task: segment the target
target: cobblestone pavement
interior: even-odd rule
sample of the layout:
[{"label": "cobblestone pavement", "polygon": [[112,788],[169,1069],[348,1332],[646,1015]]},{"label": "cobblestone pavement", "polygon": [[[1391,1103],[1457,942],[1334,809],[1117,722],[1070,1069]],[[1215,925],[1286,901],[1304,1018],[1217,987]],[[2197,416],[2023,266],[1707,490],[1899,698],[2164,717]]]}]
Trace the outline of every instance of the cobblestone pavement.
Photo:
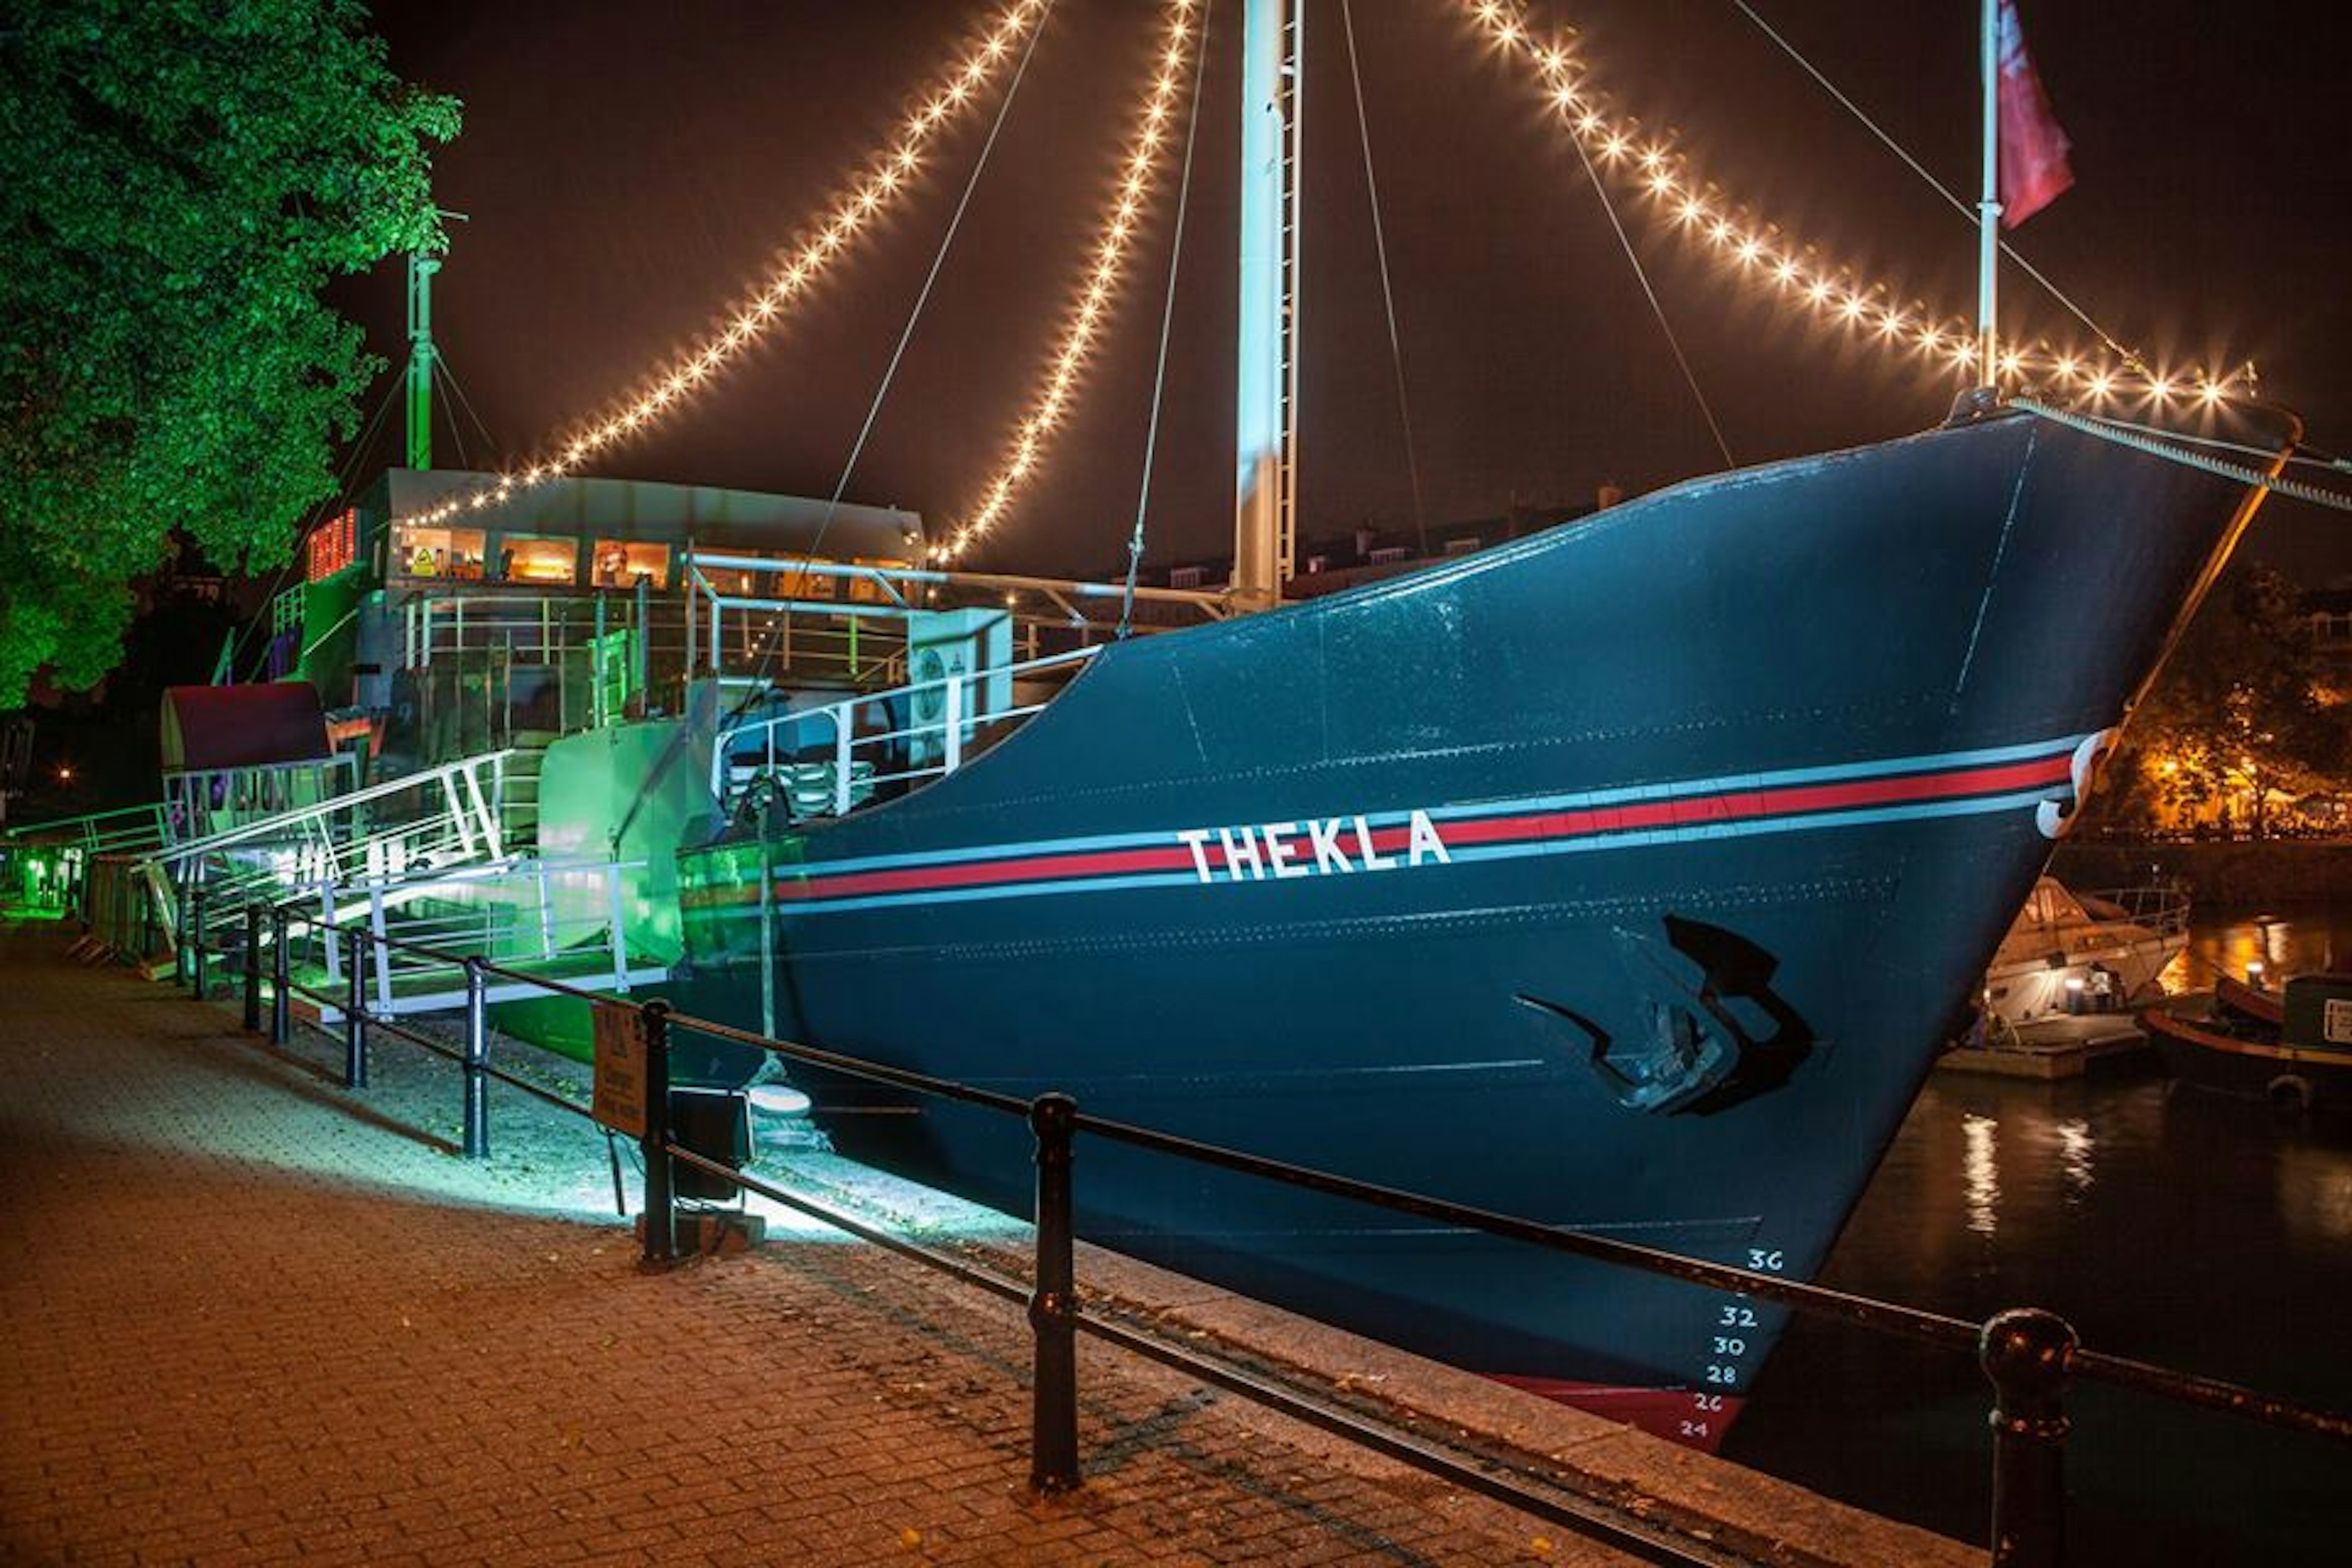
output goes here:
[{"label": "cobblestone pavement", "polygon": [[[347,1094],[318,1037],[281,1051],[236,1029],[234,1008],[68,959],[58,926],[0,925],[0,1563],[1603,1563],[1623,1560],[1106,1348],[1081,1342],[1085,1489],[1061,1500],[1026,1498],[1026,1331],[1021,1312],[870,1247],[811,1238],[646,1275],[614,1208],[604,1141],[592,1128],[510,1091],[497,1091],[499,1157],[477,1165],[454,1157],[455,1080],[437,1061],[391,1041],[378,1047],[378,1088]],[[397,1079],[432,1071],[438,1113],[421,1115]]]}]

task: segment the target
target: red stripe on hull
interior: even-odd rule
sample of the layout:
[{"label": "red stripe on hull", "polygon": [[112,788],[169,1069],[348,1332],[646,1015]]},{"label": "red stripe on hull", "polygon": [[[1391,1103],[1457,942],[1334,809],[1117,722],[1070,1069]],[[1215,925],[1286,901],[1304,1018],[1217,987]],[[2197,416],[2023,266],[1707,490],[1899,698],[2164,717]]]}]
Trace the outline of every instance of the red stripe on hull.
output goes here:
[{"label": "red stripe on hull", "polygon": [[1493,1380],[1705,1452],[1714,1453],[1744,1406],[1744,1397],[1731,1394],[1701,1394],[1691,1391],[1632,1387],[1580,1383],[1549,1378],[1488,1374]]},{"label": "red stripe on hull", "polygon": [[[2005,793],[2063,783],[2070,777],[2070,758],[2061,755],[1999,765],[1912,775],[1714,794],[1563,812],[1528,814],[1444,823],[1441,836],[1449,847],[1531,840],[1574,838]],[[820,869],[778,881],[774,893],[780,901],[794,902],[839,898],[1194,869],[1204,861],[1213,872],[1234,873],[1220,843],[1203,845],[1201,861],[1183,845],[1016,858],[828,875]],[[1374,854],[1401,855],[1410,852],[1409,827],[1384,826],[1370,834]],[[1342,840],[1343,850],[1360,851],[1360,841],[1351,834]]]}]

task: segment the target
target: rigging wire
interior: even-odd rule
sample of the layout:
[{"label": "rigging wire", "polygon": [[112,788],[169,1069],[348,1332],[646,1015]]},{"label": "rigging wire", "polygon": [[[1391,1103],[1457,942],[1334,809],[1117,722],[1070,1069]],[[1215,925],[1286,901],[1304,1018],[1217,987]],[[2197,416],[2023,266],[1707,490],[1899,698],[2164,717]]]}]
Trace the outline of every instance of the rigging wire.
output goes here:
[{"label": "rigging wire", "polygon": [[1162,152],[1202,13],[1201,0],[1164,0],[1165,36],[1114,186],[1107,193],[1081,286],[1066,312],[1038,391],[1010,434],[1004,457],[977,502],[931,555],[935,561],[951,562],[997,528],[1009,514],[1020,489],[1028,483],[1049,440],[1065,423],[1129,267],[1148,204],[1158,184]]},{"label": "rigging wire", "polygon": [[1703,416],[1727,468],[1738,466],[1723,432],[1686,357],[1604,184],[1580,138],[1570,138],[1580,161],[1646,297],[1665,340]]},{"label": "rigging wire", "polygon": [[1176,290],[1181,258],[1200,106],[1208,63],[1210,17],[1204,10],[1194,65],[1192,100],[1188,112],[1184,154],[1181,170],[1166,290],[1155,365],[1153,388],[1137,509],[1130,540],[1116,641],[1129,638],[1139,566],[1144,551],[1145,530],[1161,413]]},{"label": "rigging wire", "polygon": [[892,383],[958,233],[971,200],[1022,85],[1037,43],[1052,16],[1053,0],[1047,0],[1028,39],[923,284],[914,302],[859,432],[831,495],[818,530],[803,553],[813,558],[836,513],[856,464],[886,400]]},{"label": "rigging wire", "polygon": [[[1973,226],[1982,220],[1974,206],[1951,191],[1789,41],[1760,16],[1747,0],[1732,0],[1734,6],[1907,167]],[[1997,240],[2000,253],[2012,262],[2095,336],[2117,360],[2152,380],[2158,374],[2138,353],[2119,342],[2063,290],[2002,238]]]},{"label": "rigging wire", "polygon": [[[459,405],[472,421],[482,438],[487,450],[495,451],[499,445],[467,396],[453,370],[448,365],[446,356],[436,345],[435,352],[435,368],[446,381],[448,389]],[[454,435],[457,428],[457,422],[453,419],[451,424]]]},{"label": "rigging wire", "polygon": [[[940,243],[816,531],[802,555],[813,559],[838,510],[843,496],[973,195],[1024,79],[1036,44],[1051,16],[1055,0],[1045,0]],[[721,743],[761,697],[790,618],[788,613],[766,637],[744,695],[716,726]],[[610,844],[616,851],[658,782],[683,752],[688,727],[679,726],[634,795],[628,808],[610,836]]]},{"label": "rigging wire", "polygon": [[[352,478],[373,447],[394,397],[403,384],[401,377],[390,378],[383,394],[358,438],[348,451],[341,470],[337,475],[331,500],[314,504],[296,528],[287,559],[273,571],[262,600],[265,608],[274,602],[285,584],[287,574],[293,569],[309,537],[325,519],[350,499]],[[240,627],[231,647],[229,665],[233,678],[237,660],[253,632],[268,618],[266,612],[248,620]]]},{"label": "rigging wire", "polygon": [[1363,157],[1391,358],[1394,369],[1409,476],[1413,500],[1416,533],[1421,555],[1428,555],[1426,512],[1414,437],[1378,188],[1370,138],[1356,37],[1352,18],[1352,0],[1342,0],[1342,14],[1360,139]]},{"label": "rigging wire", "polygon": [[[453,417],[449,422],[451,439],[456,447],[460,468],[466,469],[471,469],[471,464],[465,448],[462,428]],[[454,380],[446,374],[436,353],[427,370],[434,384],[448,387],[454,395],[456,391]]]}]

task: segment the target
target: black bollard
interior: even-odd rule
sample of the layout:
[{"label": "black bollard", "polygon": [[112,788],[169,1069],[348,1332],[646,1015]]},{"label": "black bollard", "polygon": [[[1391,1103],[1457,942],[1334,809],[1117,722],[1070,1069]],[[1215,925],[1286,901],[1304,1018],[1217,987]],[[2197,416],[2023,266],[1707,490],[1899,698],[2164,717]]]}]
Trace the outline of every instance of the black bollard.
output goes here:
[{"label": "black bollard", "polygon": [[488,1155],[488,1038],[486,1022],[486,980],[480,957],[470,957],[465,964],[467,992],[464,1046],[464,1155],[469,1159],[483,1159]]},{"label": "black bollard", "polygon": [[649,1267],[665,1267],[676,1260],[676,1215],[672,1166],[668,1151],[669,1132],[668,1003],[656,998],[640,1009],[645,1056],[646,1131],[641,1145],[645,1174],[644,1263]]},{"label": "black bollard", "polygon": [[258,904],[248,902],[244,906],[244,986],[242,1025],[247,1031],[258,1033],[260,1027],[261,977],[260,969],[260,911]]},{"label": "black bollard", "polygon": [[1034,1341],[1032,1489],[1043,1495],[1073,1490],[1080,1485],[1076,1422],[1076,1323],[1077,1316],[1073,1253],[1072,1141],[1077,1104],[1067,1095],[1048,1092],[1032,1102],[1028,1117],[1036,1140],[1035,1270],[1028,1312]]},{"label": "black bollard", "polygon": [[270,910],[273,990],[270,1037],[273,1044],[285,1045],[290,1037],[290,959],[289,950],[289,922],[285,909],[273,905]]},{"label": "black bollard", "polygon": [[364,947],[362,934],[356,927],[347,932],[347,984],[345,1016],[346,1088],[362,1089],[367,1088],[367,1068],[364,1013],[365,989],[363,972]]},{"label": "black bollard", "polygon": [[2063,1562],[2064,1535],[2063,1443],[2070,1426],[2063,1406],[2067,1364],[2080,1340],[2070,1325],[2057,1315],[2039,1309],[2012,1309],[1997,1314],[1986,1322],[1979,1335],[1979,1362],[1997,1392],[1990,1420],[1994,1434],[1991,1562],[1995,1568],[2056,1568]]}]

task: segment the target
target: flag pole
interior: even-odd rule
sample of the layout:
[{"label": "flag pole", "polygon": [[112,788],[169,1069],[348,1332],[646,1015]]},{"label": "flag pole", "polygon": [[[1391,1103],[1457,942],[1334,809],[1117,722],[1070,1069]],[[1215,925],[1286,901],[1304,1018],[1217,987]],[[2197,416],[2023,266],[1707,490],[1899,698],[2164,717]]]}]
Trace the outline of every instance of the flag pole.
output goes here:
[{"label": "flag pole", "polygon": [[1979,280],[1976,364],[1978,387],[1998,391],[1996,310],[1999,235],[2001,208],[1999,188],[1999,89],[2000,69],[1999,27],[2000,0],[1981,0],[1980,63],[1982,84],[1982,193],[1979,204]]}]

